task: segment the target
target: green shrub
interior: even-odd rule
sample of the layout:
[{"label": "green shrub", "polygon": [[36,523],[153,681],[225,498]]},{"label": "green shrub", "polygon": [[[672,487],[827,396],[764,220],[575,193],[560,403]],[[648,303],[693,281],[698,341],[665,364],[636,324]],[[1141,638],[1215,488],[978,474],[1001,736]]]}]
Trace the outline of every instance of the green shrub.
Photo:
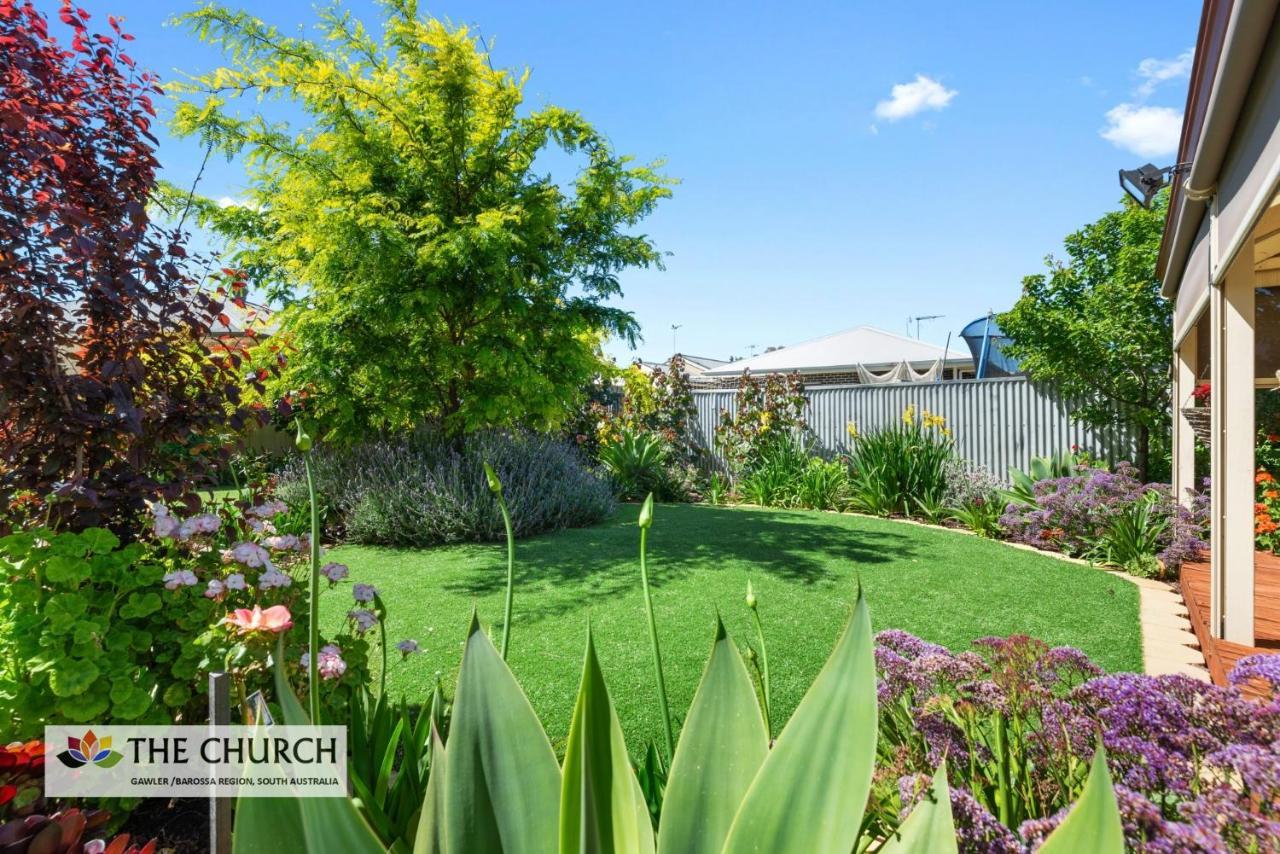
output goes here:
[{"label": "green shrub", "polygon": [[949,516],[970,530],[984,537],[995,537],[1001,532],[999,521],[1004,512],[1004,506],[997,498],[989,497],[975,496],[969,499],[952,505],[949,509]]},{"label": "green shrub", "polygon": [[740,480],[740,491],[743,499],[749,503],[765,506],[788,507],[800,506],[799,497],[801,482],[810,459],[799,440],[787,433],[781,433],[767,445],[761,448],[758,457]]},{"label": "green shrub", "polygon": [[620,498],[627,500],[641,500],[651,492],[661,500],[678,500],[682,497],[668,473],[670,454],[662,439],[655,435],[625,428],[618,433],[617,438],[600,446],[597,455],[598,462],[609,475]]},{"label": "green shrub", "polygon": [[1058,479],[1074,476],[1080,470],[1080,466],[1086,462],[1084,458],[1073,452],[1062,452],[1052,456],[1032,458],[1026,472],[1010,465],[1008,472],[1012,486],[1004,492],[1004,502],[1028,506],[1036,505],[1035,484],[1041,481]]},{"label": "green shrub", "polygon": [[[488,486],[482,464],[488,460],[502,481],[516,536],[593,524],[609,517],[616,505],[607,479],[592,472],[577,449],[556,438],[525,432],[486,431],[464,437],[459,448],[426,429],[409,434],[377,439],[351,448],[324,447],[312,452],[316,481],[329,536],[363,544],[418,546],[474,541],[498,541],[506,536],[502,516]],[[294,510],[308,506],[306,484],[301,465],[295,462],[281,476],[277,494]]]},{"label": "green shrub", "polygon": [[808,459],[807,465],[800,472],[796,489],[796,504],[802,508],[824,510],[842,510],[848,502],[849,481],[849,471],[846,463],[840,460],[826,460],[816,457]]},{"label": "green shrub", "polygon": [[1156,577],[1162,573],[1157,556],[1163,550],[1173,519],[1163,506],[1165,499],[1161,494],[1152,491],[1144,493],[1141,498],[1117,510],[1108,520],[1099,540],[1087,556],[1104,564],[1119,567],[1134,575],[1146,577]]},{"label": "green shrub", "polygon": [[913,515],[925,501],[930,507],[944,498],[947,482],[947,465],[954,457],[953,443],[943,418],[926,411],[917,416],[915,406],[907,406],[900,423],[862,436],[850,430],[854,438],[850,455],[851,477],[851,503],[858,510],[876,515]]},{"label": "green shrub", "polygon": [[0,590],[0,709],[7,718],[7,733],[21,737],[39,735],[44,725],[89,722],[167,723],[188,710],[204,650],[193,641],[221,616],[214,601],[195,596],[176,609],[171,600],[179,593],[163,588],[164,565],[149,559],[144,545],[136,542],[122,547],[114,534],[94,527],[77,534],[38,528],[0,538],[0,571],[7,581]]}]

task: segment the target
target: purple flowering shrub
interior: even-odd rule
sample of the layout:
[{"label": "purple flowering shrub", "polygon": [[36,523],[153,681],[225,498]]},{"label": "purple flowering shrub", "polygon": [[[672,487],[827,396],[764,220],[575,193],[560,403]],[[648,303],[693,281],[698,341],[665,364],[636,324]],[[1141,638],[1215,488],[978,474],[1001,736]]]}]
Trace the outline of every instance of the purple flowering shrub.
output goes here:
[{"label": "purple flowering shrub", "polygon": [[1038,481],[1033,488],[1033,504],[1010,502],[999,522],[1007,537],[1014,541],[1075,556],[1099,559],[1142,574],[1152,574],[1151,558],[1157,558],[1169,573],[1207,547],[1204,540],[1208,525],[1208,494],[1194,493],[1190,507],[1185,507],[1173,497],[1167,484],[1140,482],[1132,465],[1120,462],[1113,471],[1082,466],[1072,475]]},{"label": "purple flowering shrub", "polygon": [[[1082,789],[1091,757],[1099,740],[1105,745],[1130,848],[1147,852],[1280,850],[1280,700],[1264,704],[1247,699],[1235,688],[1217,687],[1180,676],[1106,675],[1081,652],[1021,636],[980,639],[971,651],[956,653],[893,629],[877,636],[878,691],[881,711],[880,759],[873,793],[872,816],[879,832],[890,833],[927,789],[932,770],[945,758],[952,788],[952,806],[963,852],[1020,852],[1034,850],[1060,822]],[[1280,686],[1280,655],[1248,663],[1239,679],[1263,678]]]}]

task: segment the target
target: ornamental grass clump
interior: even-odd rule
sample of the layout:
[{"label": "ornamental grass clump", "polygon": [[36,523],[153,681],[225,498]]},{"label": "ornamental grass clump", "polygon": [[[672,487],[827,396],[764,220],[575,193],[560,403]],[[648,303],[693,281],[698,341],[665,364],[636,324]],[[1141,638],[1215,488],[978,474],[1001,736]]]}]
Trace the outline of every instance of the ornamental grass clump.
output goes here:
[{"label": "ornamental grass clump", "polygon": [[[321,447],[311,454],[326,535],[353,543],[418,547],[449,543],[505,540],[506,524],[484,472],[487,461],[500,479],[515,536],[524,537],[543,532],[593,524],[609,517],[616,505],[608,481],[591,470],[578,450],[557,438],[524,432],[487,431],[469,435],[456,444],[427,429],[408,434],[381,438],[351,447]],[[307,506],[305,474],[296,463],[282,474],[277,493],[292,507]]]}]

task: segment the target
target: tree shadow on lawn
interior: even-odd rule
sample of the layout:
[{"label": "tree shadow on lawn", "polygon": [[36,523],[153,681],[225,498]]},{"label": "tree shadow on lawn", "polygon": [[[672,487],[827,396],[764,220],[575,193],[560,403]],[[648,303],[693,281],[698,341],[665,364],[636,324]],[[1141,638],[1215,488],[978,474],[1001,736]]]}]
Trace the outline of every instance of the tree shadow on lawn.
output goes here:
[{"label": "tree shadow on lawn", "polygon": [[[703,506],[658,506],[648,540],[650,581],[654,589],[689,576],[692,572],[736,565],[807,586],[835,581],[858,567],[907,559],[916,554],[920,545],[915,538],[895,533],[851,528],[824,520],[821,515],[791,511],[729,509]],[[624,505],[611,521],[593,527],[561,531],[516,542],[516,583],[519,588],[534,583],[571,586],[575,592],[567,601],[538,603],[536,616],[547,616],[580,607],[585,601],[609,598],[638,589],[639,543],[635,505]],[[502,571],[479,573],[444,585],[449,592],[478,598],[505,590],[505,566]]]}]

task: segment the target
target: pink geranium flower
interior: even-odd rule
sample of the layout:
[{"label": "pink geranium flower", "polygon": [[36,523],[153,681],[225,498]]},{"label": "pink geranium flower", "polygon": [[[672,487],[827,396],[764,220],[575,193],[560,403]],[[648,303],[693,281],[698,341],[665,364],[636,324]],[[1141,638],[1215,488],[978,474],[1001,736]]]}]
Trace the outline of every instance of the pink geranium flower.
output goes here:
[{"label": "pink geranium flower", "polygon": [[263,631],[278,633],[288,629],[292,626],[291,613],[285,605],[275,605],[264,610],[256,605],[251,609],[236,609],[225,617],[222,621],[232,626],[241,634]]}]

